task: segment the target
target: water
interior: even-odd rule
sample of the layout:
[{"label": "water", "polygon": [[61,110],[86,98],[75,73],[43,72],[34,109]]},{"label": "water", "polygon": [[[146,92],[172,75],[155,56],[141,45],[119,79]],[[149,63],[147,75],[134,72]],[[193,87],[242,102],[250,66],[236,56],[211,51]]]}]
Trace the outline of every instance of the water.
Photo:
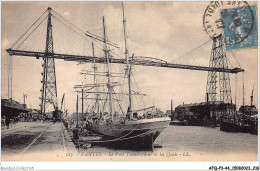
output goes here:
[{"label": "water", "polygon": [[257,136],[247,133],[232,133],[220,131],[219,127],[215,128],[210,128],[190,126],[170,126],[163,131],[156,141],[155,143],[161,142],[164,148],[168,150],[187,150],[193,152],[200,152],[220,154],[235,153],[235,152],[240,153],[257,153]]},{"label": "water", "polygon": [[109,149],[105,147],[96,147],[85,149],[80,149],[80,152],[86,153],[91,152],[95,152],[100,153],[102,157],[110,158],[111,156],[111,160],[174,160],[185,161],[189,160],[194,161],[217,161],[226,160],[231,161],[248,160],[252,161],[257,160],[258,142],[258,136],[247,133],[231,133],[220,131],[219,127],[215,128],[210,128],[190,126],[174,126],[170,125],[159,136],[154,143],[162,145],[162,148],[156,148],[153,152],[145,151],[117,150],[113,149]]}]

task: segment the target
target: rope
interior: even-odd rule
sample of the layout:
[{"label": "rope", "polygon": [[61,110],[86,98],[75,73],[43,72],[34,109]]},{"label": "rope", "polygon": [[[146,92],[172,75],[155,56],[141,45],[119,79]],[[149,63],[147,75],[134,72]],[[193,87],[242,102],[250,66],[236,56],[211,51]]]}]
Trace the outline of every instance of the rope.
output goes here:
[{"label": "rope", "polygon": [[[121,138],[127,137],[126,136],[131,134],[140,124],[138,124],[135,128],[128,133],[127,134],[115,139],[102,141],[97,141],[93,140],[95,141],[89,141],[92,142],[111,142],[119,140],[123,140],[133,138],[137,136],[129,137],[124,139]],[[148,131],[139,135],[138,136],[140,136],[148,132]],[[150,131],[152,130],[148,130]]]},{"label": "rope", "polygon": [[102,112],[104,112],[106,103],[107,103],[108,97],[108,92],[106,95],[106,99],[103,105]]},{"label": "rope", "polygon": [[[102,141],[97,141],[93,140],[93,141],[90,140],[89,142],[111,142],[119,140],[125,140],[134,138],[139,137],[143,135],[153,131],[152,129],[145,132],[141,134],[135,136],[124,138],[122,137],[125,137],[134,131],[140,124],[138,124],[133,130],[128,133],[127,134],[115,139]],[[160,122],[162,122],[166,120],[166,116],[165,119]]]},{"label": "rope", "polygon": [[[132,79],[133,77],[134,81],[134,82],[139,93],[143,94],[139,86],[138,86],[137,82],[133,73],[133,67],[131,70]],[[146,105],[144,101],[145,101],[144,98],[144,96],[141,96],[141,99],[143,100],[139,100],[143,103],[143,107],[146,108]]]},{"label": "rope", "polygon": [[112,89],[115,94],[115,98],[118,103],[119,106],[121,111],[123,114],[124,116],[125,114],[123,111],[118,99],[114,89],[113,87]]}]

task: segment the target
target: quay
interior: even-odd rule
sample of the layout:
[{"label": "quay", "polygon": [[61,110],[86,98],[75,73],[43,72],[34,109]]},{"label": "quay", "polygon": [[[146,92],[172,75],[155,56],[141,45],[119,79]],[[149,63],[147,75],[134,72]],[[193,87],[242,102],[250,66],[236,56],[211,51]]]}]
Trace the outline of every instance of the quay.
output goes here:
[{"label": "quay", "polygon": [[[2,160],[7,161],[19,159],[19,158],[23,160],[24,155],[32,162],[34,158],[30,158],[30,156],[36,156],[37,154],[42,155],[46,155],[51,154],[48,158],[57,158],[58,156],[63,157],[66,153],[70,152],[77,153],[76,147],[74,145],[67,130],[62,122],[56,122],[55,124],[52,122],[20,122],[14,125],[11,125],[9,129],[6,129],[6,127],[2,127],[1,131],[2,133],[1,139],[2,153]],[[37,161],[39,158],[35,158]]]}]

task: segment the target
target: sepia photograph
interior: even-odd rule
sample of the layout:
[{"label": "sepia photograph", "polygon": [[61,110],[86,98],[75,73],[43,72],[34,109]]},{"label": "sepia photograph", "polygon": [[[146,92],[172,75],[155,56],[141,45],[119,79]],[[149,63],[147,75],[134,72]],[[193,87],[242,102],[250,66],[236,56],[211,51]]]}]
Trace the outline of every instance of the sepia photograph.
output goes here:
[{"label": "sepia photograph", "polygon": [[[248,161],[255,162],[259,160],[258,155],[258,1],[80,1],[1,1],[1,161],[149,161],[183,161],[199,161]],[[259,165],[245,167],[244,170],[259,170]],[[238,170],[238,168],[229,166],[226,170]]]}]

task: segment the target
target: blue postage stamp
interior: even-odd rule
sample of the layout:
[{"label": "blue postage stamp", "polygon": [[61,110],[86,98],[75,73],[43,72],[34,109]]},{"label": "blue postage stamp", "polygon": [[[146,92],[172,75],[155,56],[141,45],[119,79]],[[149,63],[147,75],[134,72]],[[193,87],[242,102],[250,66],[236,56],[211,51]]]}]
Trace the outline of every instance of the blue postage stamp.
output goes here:
[{"label": "blue postage stamp", "polygon": [[226,51],[236,50],[240,49],[253,48],[258,47],[258,35],[257,18],[255,6],[244,6],[240,7],[221,10],[221,15],[222,21],[224,25],[224,39],[226,47]]}]

